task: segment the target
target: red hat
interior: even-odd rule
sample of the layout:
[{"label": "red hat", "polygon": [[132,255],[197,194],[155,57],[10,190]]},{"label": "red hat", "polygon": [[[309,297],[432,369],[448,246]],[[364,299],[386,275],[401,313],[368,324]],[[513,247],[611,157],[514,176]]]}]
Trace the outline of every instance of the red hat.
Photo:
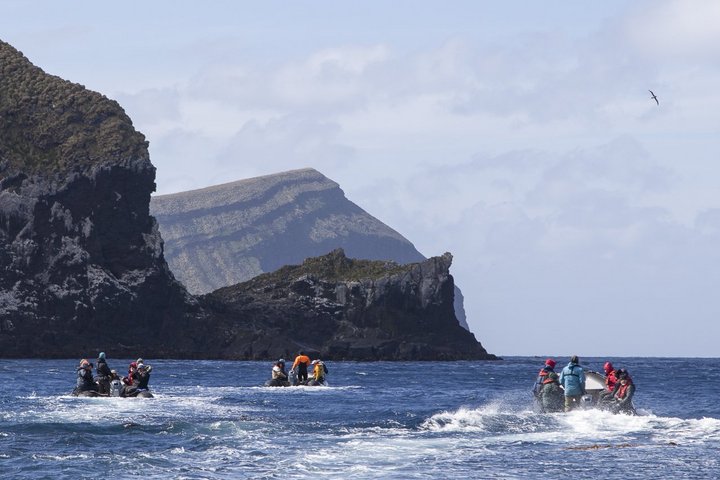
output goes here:
[{"label": "red hat", "polygon": [[613,369],[613,367],[611,363],[610,362],[606,362],[604,365],[604,371],[607,373],[611,372]]},{"label": "red hat", "polygon": [[545,365],[550,366],[552,368],[554,368],[556,364],[556,363],[552,358],[551,360],[550,358],[546,360]]}]

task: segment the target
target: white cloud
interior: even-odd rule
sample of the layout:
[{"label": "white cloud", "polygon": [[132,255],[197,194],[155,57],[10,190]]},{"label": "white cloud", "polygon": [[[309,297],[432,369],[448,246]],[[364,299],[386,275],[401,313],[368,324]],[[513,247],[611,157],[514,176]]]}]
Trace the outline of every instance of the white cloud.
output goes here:
[{"label": "white cloud", "polygon": [[307,166],[314,166],[322,171],[333,170],[341,170],[344,164],[352,160],[354,153],[352,148],[337,142],[337,138],[340,131],[339,125],[329,122],[320,122],[313,118],[299,116],[278,117],[265,122],[250,121],[242,126],[219,153],[216,159],[218,165],[226,169],[238,164],[245,171],[253,168],[257,174],[265,174]]},{"label": "white cloud", "polygon": [[[340,19],[333,33],[289,38],[273,22],[245,31],[229,23],[216,30],[211,18],[186,35],[179,28],[159,42],[144,38],[144,26],[136,26],[131,42],[102,42],[103,68],[90,70],[82,52],[91,51],[97,28],[47,29],[62,34],[62,48],[29,35],[36,49],[46,44],[49,53],[31,60],[63,57],[62,69],[52,71],[118,98],[149,141],[161,194],[295,168],[313,166],[341,184],[349,198],[408,237],[428,256],[451,250],[455,255],[453,271],[465,293],[471,325],[489,350],[499,353],[570,353],[568,344],[581,353],[663,354],[672,322],[681,315],[693,329],[707,328],[720,309],[716,301],[720,198],[717,194],[720,111],[719,3],[714,1],[670,0],[635,3],[611,17],[599,6],[604,22],[589,21],[583,8],[575,11],[577,23],[566,29],[566,9],[548,8],[542,22],[493,31],[453,29],[407,16],[404,30],[367,29]],[[594,337],[567,339],[560,326],[577,323],[629,329],[634,344],[647,346],[644,352],[610,344],[597,345]],[[691,338],[683,332],[671,354],[690,353]],[[457,25],[452,17],[452,9],[442,9],[446,25]],[[660,95],[660,107],[650,99],[648,88]],[[657,331],[653,341],[644,337],[643,328]],[[543,347],[534,340],[553,332]],[[177,9],[179,19],[191,18]]]},{"label": "white cloud", "polygon": [[180,115],[180,97],[178,91],[174,88],[167,87],[160,89],[146,89],[134,94],[121,94],[116,99],[125,110],[128,115],[134,119],[141,119],[145,125],[153,125],[161,123],[169,123],[177,120]]},{"label": "white cloud", "polygon": [[[606,325],[612,329],[624,329],[636,344],[634,354],[657,354],[657,345],[649,345],[643,337],[649,321],[659,329],[674,324],[684,305],[703,296],[707,308],[686,321],[697,326],[710,320],[711,312],[720,310],[708,284],[694,277],[699,273],[720,279],[720,274],[710,272],[713,259],[718,259],[716,243],[720,215],[714,209],[699,214],[696,228],[682,224],[669,209],[683,186],[675,172],[660,164],[633,138],[626,136],[592,148],[575,149],[557,154],[534,150],[522,150],[495,156],[478,155],[470,162],[442,167],[429,165],[417,166],[404,180],[382,181],[370,189],[351,192],[349,197],[409,237],[424,254],[433,255],[449,250],[455,255],[453,274],[465,293],[470,325],[484,343],[500,353],[520,352],[537,354],[582,352],[586,355],[624,354],[622,345],[598,344],[595,336],[566,337],[562,334],[548,337],[540,347],[528,339],[548,331],[558,332],[563,324]],[[665,342],[674,341],[674,351],[684,355],[692,351],[694,341],[691,335],[665,336]]]},{"label": "white cloud", "polygon": [[718,59],[718,51],[717,46],[720,42],[720,3],[714,0],[671,0],[663,2],[647,2],[624,22],[625,33],[641,51],[659,58],[686,61],[705,60],[708,56]]},{"label": "white cloud", "polygon": [[313,52],[304,58],[282,62],[249,64],[242,60],[217,62],[203,68],[189,82],[188,91],[193,97],[217,100],[224,102],[231,100],[239,107],[250,108],[271,109],[280,112],[292,109],[309,109],[318,112],[361,108],[366,94],[365,84],[372,75],[372,70],[389,60],[389,50],[384,45],[362,46],[352,45]]}]

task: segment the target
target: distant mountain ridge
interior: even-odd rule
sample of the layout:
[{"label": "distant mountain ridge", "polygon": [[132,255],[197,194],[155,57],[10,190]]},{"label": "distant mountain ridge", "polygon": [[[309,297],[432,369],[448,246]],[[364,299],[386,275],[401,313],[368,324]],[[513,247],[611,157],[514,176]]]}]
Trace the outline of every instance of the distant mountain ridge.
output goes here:
[{"label": "distant mountain ridge", "polygon": [[[173,194],[152,196],[150,212],[157,219],[165,244],[165,257],[173,273],[192,293],[201,294],[248,280],[262,273],[271,272],[285,265],[301,264],[306,258],[322,255],[341,247],[349,257],[373,260],[391,260],[402,264],[424,261],[424,257],[409,240],[347,199],[339,185],[313,168],[304,168]],[[455,310],[459,323],[468,330],[461,291],[455,287]]]}]

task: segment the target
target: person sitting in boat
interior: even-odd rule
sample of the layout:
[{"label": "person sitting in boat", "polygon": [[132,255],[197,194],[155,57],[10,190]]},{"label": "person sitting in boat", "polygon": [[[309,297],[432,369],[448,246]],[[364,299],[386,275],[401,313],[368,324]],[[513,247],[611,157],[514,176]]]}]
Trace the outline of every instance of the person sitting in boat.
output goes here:
[{"label": "person sitting in boat", "polygon": [[137,372],[137,363],[132,361],[129,365],[128,372],[127,376],[122,378],[122,383],[126,386],[130,386],[134,383]]},{"label": "person sitting in boat", "polygon": [[106,356],[104,352],[100,352],[97,360],[96,375],[95,380],[98,385],[98,389],[99,393],[104,394],[110,394],[110,382],[112,378],[111,370],[107,364],[106,360]]},{"label": "person sitting in boat", "polygon": [[92,372],[93,364],[86,359],[82,359],[77,369],[77,382],[75,392],[77,393],[89,391],[97,391],[98,387],[93,378]]},{"label": "person sitting in boat", "polygon": [[125,386],[122,393],[122,396],[129,397],[137,396],[140,392],[150,390],[148,385],[152,368],[151,366],[141,363],[137,368],[132,378],[132,384]]},{"label": "person sitting in boat", "polygon": [[626,370],[620,372],[618,376],[618,383],[616,384],[613,396],[614,402],[611,407],[611,410],[615,413],[620,413],[635,414],[635,410],[632,401],[635,391],[635,386],[628,372]]},{"label": "person sitting in boat", "polygon": [[281,358],[276,362],[273,365],[271,372],[271,379],[264,384],[267,386],[275,387],[286,386],[290,386],[291,384],[289,380],[289,377],[285,369],[285,360]]},{"label": "person sitting in boat", "polygon": [[605,380],[606,390],[600,393],[599,402],[602,403],[608,402],[612,402],[614,389],[617,382],[617,372],[614,368],[611,362],[609,361],[604,364],[603,369],[605,373]]},{"label": "person sitting in boat", "polygon": [[135,385],[138,390],[148,390],[149,388],[148,383],[149,385],[150,374],[152,370],[152,366],[142,363],[138,365],[137,373],[135,379]]},{"label": "person sitting in boat", "polygon": [[614,368],[611,362],[607,361],[604,365],[604,371],[606,375],[605,383],[608,391],[612,392],[614,390],[617,379],[617,372]]},{"label": "person sitting in boat", "polygon": [[548,413],[562,412],[563,406],[564,395],[559,383],[557,373],[550,371],[544,378],[539,395],[539,399],[542,411]]},{"label": "person sitting in boat", "polygon": [[554,368],[556,363],[552,358],[547,358],[544,365],[539,372],[534,385],[533,390],[533,394],[536,400],[538,400],[539,405],[541,406],[540,395],[544,381],[546,380],[549,373],[554,372]]},{"label": "person sitting in boat", "polygon": [[308,368],[311,362],[310,358],[301,351],[300,351],[293,364],[292,368],[294,371],[297,367],[297,375],[299,383],[307,383],[308,377]]},{"label": "person sitting in boat", "polygon": [[313,375],[312,379],[308,383],[308,385],[325,385],[325,378],[328,372],[328,370],[324,363],[321,360],[317,359],[312,361],[311,365],[313,366]]},{"label": "person sitting in boat", "polygon": [[274,365],[272,369],[272,380],[285,381],[289,378],[285,369],[285,359],[279,359]]},{"label": "person sitting in boat", "polygon": [[579,359],[577,355],[573,355],[568,364],[561,372],[559,380],[564,389],[565,403],[565,411],[568,412],[580,405],[583,396],[585,392],[585,375],[584,370],[579,364]]}]

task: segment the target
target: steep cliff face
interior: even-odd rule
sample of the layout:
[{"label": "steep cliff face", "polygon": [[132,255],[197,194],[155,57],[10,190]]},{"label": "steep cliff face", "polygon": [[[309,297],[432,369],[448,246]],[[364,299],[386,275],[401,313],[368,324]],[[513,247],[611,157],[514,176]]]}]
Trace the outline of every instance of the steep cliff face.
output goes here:
[{"label": "steep cliff face", "polygon": [[0,243],[0,349],[4,355],[73,355],[116,339],[125,332],[127,345],[157,341],[170,318],[195,302],[173,278],[162,256],[162,241],[155,221],[149,214],[150,193],[154,190],[155,170],[148,157],[147,143],[115,101],[43,72],[6,43],[0,42]]},{"label": "steep cliff face", "polygon": [[301,267],[284,267],[272,274],[201,297],[193,297],[175,280],[163,257],[163,244],[156,221],[149,213],[150,194],[154,189],[155,170],[149,159],[146,142],[117,103],[75,84],[43,73],[8,44],[0,42],[0,357],[79,357],[106,351],[115,356],[265,359],[281,352],[286,356],[300,346],[315,348],[333,358],[435,359],[442,358],[490,358],[472,336],[459,327],[452,311],[452,281],[448,274],[449,256],[408,267],[391,264],[355,263],[337,252],[327,258],[309,260]]},{"label": "steep cliff face", "polygon": [[[349,257],[376,260],[389,260],[401,263],[419,262],[425,259],[410,241],[347,199],[338,184],[313,169],[308,168],[253,178],[192,191],[152,197],[151,212],[157,219],[165,242],[165,256],[172,271],[192,293],[200,294],[250,279],[262,273],[271,272],[284,265],[301,263],[305,258],[323,255],[336,248],[342,248]],[[461,293],[456,287],[456,314],[462,326],[467,329]]]},{"label": "steep cliff face", "polygon": [[[201,298],[204,304],[226,324],[225,347],[228,351],[247,358],[288,357],[300,350],[315,352],[334,359],[387,360],[487,359],[492,358],[470,332],[462,328],[455,317],[453,304],[454,286],[449,270],[453,258],[449,253],[417,263],[402,265],[390,262],[348,259],[340,248],[327,255],[308,259],[301,265],[284,267],[273,273],[260,275],[247,282],[218,290]],[[252,317],[252,322],[235,320]]]}]

